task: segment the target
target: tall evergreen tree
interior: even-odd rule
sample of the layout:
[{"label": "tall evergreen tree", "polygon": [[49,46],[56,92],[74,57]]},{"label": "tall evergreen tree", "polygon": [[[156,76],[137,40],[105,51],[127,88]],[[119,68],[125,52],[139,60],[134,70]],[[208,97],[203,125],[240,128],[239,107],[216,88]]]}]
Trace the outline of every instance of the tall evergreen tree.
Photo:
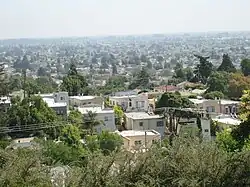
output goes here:
[{"label": "tall evergreen tree", "polygon": [[221,65],[219,66],[217,70],[220,71],[230,72],[228,73],[232,72],[236,72],[236,69],[233,64],[228,54],[223,54],[223,59]]},{"label": "tall evergreen tree", "polygon": [[197,65],[194,72],[197,79],[203,83],[204,84],[208,83],[207,82],[207,80],[211,74],[213,70],[213,65],[212,63],[208,61],[209,57],[204,57],[197,55],[193,55],[199,59],[199,64],[197,64]]},{"label": "tall evergreen tree", "polygon": [[4,95],[8,94],[8,85],[6,80],[6,76],[4,68],[4,64],[0,64],[0,96],[6,96]]}]

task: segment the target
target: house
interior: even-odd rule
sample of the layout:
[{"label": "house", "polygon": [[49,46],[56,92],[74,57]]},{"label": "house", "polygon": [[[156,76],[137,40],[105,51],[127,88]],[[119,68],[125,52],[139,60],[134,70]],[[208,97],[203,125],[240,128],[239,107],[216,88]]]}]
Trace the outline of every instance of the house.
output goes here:
[{"label": "house", "polygon": [[159,142],[161,139],[161,135],[157,131],[151,130],[127,130],[125,131],[117,132],[123,139],[123,148],[130,151],[136,150],[142,148],[149,148],[155,143]]},{"label": "house", "polygon": [[68,109],[69,105],[69,99],[68,92],[55,92],[57,93],[41,94],[36,94],[38,95],[46,102],[48,106],[54,110],[57,114],[58,115],[67,116]]},{"label": "house", "polygon": [[163,116],[151,114],[144,112],[131,112],[129,113],[125,113],[125,122],[126,120],[125,128],[128,130],[150,130],[152,129],[160,133],[161,136],[164,137],[166,128],[166,124],[165,120]]},{"label": "house", "polygon": [[0,97],[0,112],[8,112],[6,111],[10,108],[11,104],[11,101],[9,97]]},{"label": "house", "polygon": [[205,110],[206,111],[211,115],[214,117],[220,114],[229,114],[236,115],[234,114],[238,113],[239,103],[241,102],[237,101],[225,100],[217,99],[213,100],[201,99],[188,99],[196,105],[197,109],[201,110]]},{"label": "house", "polygon": [[[99,133],[103,130],[115,131],[116,130],[115,121],[115,117],[114,110],[112,109],[103,109],[102,107],[98,106],[87,106],[83,107],[79,107],[77,108],[83,115],[87,115],[89,111],[93,111],[91,112],[96,113],[96,119],[100,121],[102,123],[96,127],[95,127],[97,132]],[[84,116],[83,117],[84,119]]]},{"label": "house", "polygon": [[55,111],[57,115],[66,116],[67,116],[68,108],[68,106],[66,102],[55,102],[55,100],[50,98],[43,98],[43,100],[47,103],[48,107],[49,107]]},{"label": "house", "polygon": [[161,92],[159,93],[172,92],[179,91],[179,88],[175,86],[171,85],[165,85],[167,86],[162,86],[156,87],[154,88],[154,92]]},{"label": "house", "polygon": [[102,97],[98,96],[70,96],[69,99],[70,106],[82,107],[86,105],[94,104],[96,105],[103,106],[104,104],[104,99]]},{"label": "house", "polygon": [[55,103],[66,103],[67,107],[69,106],[69,99],[68,92],[54,92],[56,93],[40,94],[41,93],[37,94],[36,95],[41,97],[46,100],[47,99],[53,99]]},{"label": "house", "polygon": [[148,95],[147,93],[135,94],[137,93],[133,93],[130,95],[131,94],[125,95],[127,94],[122,95],[118,95],[112,96],[109,97],[110,104],[114,106],[114,105],[118,105],[122,107],[126,112],[144,111],[148,111],[149,107]]},{"label": "house", "polygon": [[38,146],[38,144],[34,142],[34,137],[30,137],[28,138],[24,138],[14,139],[11,143],[7,148],[7,149],[11,149],[26,148],[33,148]]}]

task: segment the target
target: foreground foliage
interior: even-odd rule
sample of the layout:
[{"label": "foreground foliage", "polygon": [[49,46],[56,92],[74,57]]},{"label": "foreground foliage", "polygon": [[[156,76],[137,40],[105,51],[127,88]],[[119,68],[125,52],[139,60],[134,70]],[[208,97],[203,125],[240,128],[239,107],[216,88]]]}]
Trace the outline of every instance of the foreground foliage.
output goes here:
[{"label": "foreground foliage", "polygon": [[[74,155],[83,155],[72,158],[72,163],[67,163],[66,158],[60,164],[54,159],[61,156],[55,152],[59,149],[53,145],[50,150],[53,152],[54,157],[52,157],[50,152],[43,152],[44,148],[36,150],[0,150],[0,156],[1,160],[0,165],[0,178],[2,186],[52,186],[50,178],[50,169],[66,162],[69,168],[64,177],[59,179],[68,187],[81,187],[85,186],[92,187],[112,187],[123,186],[131,187],[137,186],[146,187],[163,186],[184,187],[213,186],[217,187],[250,186],[250,151],[245,151],[233,153],[226,152],[213,143],[200,143],[196,140],[175,139],[173,146],[161,148],[157,146],[145,153],[139,153],[135,154],[124,152],[119,152],[106,156],[100,152],[77,153]],[[57,145],[63,150],[62,144]],[[66,155],[72,155],[70,150]],[[79,164],[73,164],[73,162],[79,162]],[[59,153],[63,155],[64,151]]]}]

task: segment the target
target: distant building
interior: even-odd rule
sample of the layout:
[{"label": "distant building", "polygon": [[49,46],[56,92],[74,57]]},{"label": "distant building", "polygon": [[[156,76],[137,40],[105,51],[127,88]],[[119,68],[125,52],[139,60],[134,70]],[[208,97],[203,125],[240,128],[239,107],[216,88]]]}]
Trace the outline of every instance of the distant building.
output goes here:
[{"label": "distant building", "polygon": [[161,92],[159,93],[172,92],[179,91],[179,88],[175,86],[171,85],[165,85],[167,86],[162,86],[156,87],[154,88],[154,92]]},{"label": "distant building", "polygon": [[83,119],[85,114],[86,115],[87,115],[89,111],[93,111],[92,112],[97,114],[96,119],[100,121],[102,123],[96,127],[95,127],[97,132],[99,133],[103,130],[115,131],[116,130],[115,121],[115,117],[114,110],[112,109],[103,109],[102,107],[98,106],[87,106],[83,107],[79,107],[77,108],[83,115]]},{"label": "distant building", "polygon": [[82,106],[93,104],[98,105],[103,107],[104,103],[104,99],[102,97],[98,96],[70,96],[69,98],[69,102],[71,106],[78,107],[84,107]]},{"label": "distant building", "polygon": [[131,95],[127,94],[122,95],[110,96],[109,98],[110,104],[114,106],[117,105],[121,106],[124,110],[124,111],[129,112],[143,111],[147,111],[149,110],[149,106],[148,95],[147,93],[136,94],[132,93]]},{"label": "distant building", "polygon": [[150,114],[145,112],[132,112],[128,113],[125,113],[126,120],[125,118],[126,123],[125,128],[128,130],[150,130],[152,129],[158,132],[159,132],[162,137],[165,135],[166,127],[166,122],[164,117],[159,115]]},{"label": "distant building", "polygon": [[127,131],[122,131],[117,133],[123,138],[123,148],[130,151],[141,149],[146,149],[150,148],[153,144],[159,142],[161,139],[161,134],[153,130],[125,130]]}]

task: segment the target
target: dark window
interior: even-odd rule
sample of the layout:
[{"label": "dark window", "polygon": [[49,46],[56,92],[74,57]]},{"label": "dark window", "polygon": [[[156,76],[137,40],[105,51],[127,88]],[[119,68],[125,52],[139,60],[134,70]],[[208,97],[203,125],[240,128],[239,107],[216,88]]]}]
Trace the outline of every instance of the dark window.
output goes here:
[{"label": "dark window", "polygon": [[156,126],[159,127],[163,127],[164,125],[163,121],[157,121],[157,122]]},{"label": "dark window", "polygon": [[205,129],[205,132],[209,132],[209,130],[207,129]]},{"label": "dark window", "polygon": [[143,122],[139,122],[139,126],[142,127],[143,126]]}]

